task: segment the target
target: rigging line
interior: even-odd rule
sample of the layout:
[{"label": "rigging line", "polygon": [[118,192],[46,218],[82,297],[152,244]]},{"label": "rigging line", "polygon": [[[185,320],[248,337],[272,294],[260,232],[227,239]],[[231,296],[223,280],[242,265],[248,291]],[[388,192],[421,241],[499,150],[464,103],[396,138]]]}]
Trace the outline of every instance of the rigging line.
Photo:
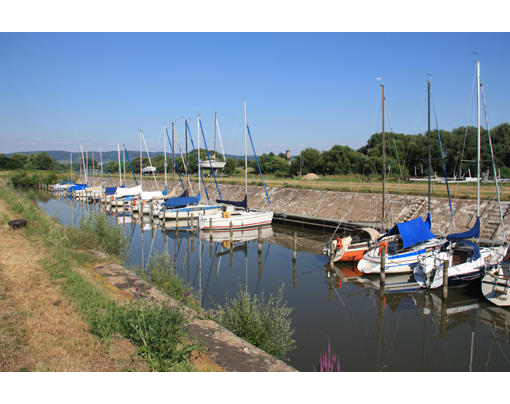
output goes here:
[{"label": "rigging line", "polygon": [[506,234],[504,225],[502,209],[501,206],[500,193],[497,174],[496,169],[493,149],[488,118],[487,113],[486,102],[483,85],[482,84],[481,89],[484,111],[485,120],[487,128],[490,148],[492,160],[492,164],[494,173],[494,177],[496,188],[497,196],[500,221],[502,229],[503,235],[504,240],[506,240]]},{"label": "rigging line", "polygon": [[450,195],[448,180],[447,176],[446,167],[442,145],[441,137],[438,124],[436,111],[435,109],[435,105],[433,101],[432,92],[431,93],[431,98],[434,115],[437,131],[438,138],[441,154],[441,156],[443,168],[445,178],[445,182],[447,190],[449,201],[450,210],[452,222],[452,224],[454,232],[455,232],[455,224],[453,207],[452,202]]},{"label": "rigging line", "polygon": [[385,116],[388,122],[388,125],[390,129],[390,133],[387,133],[387,137],[391,132],[392,135],[391,137],[393,141],[397,161],[401,175],[399,182],[403,178],[402,169],[399,160],[398,151],[396,145],[395,139],[395,135],[393,132],[392,126],[390,120],[388,103],[385,98],[385,110],[386,114]]},{"label": "rigging line", "polygon": [[463,158],[467,136],[467,133],[469,125],[469,117],[471,116],[471,112],[473,108],[475,95],[476,80],[476,66],[475,69],[475,73],[474,75],[471,95],[471,102],[469,108],[468,106],[468,110],[466,124],[464,135],[464,139],[463,144],[461,155],[461,159],[459,163],[459,173],[461,173],[461,165]]},{"label": "rigging line", "polygon": [[[419,133],[418,131],[418,127],[420,127],[422,123],[425,113],[425,108],[427,101],[427,97],[425,92],[425,97],[424,97],[421,111],[416,118],[414,128],[414,133]],[[403,165],[406,166],[408,154],[409,154],[411,147],[415,141],[417,136],[413,136],[407,147],[406,154],[404,158],[404,160]]]},{"label": "rigging line", "polygon": [[[364,162],[362,173],[363,177],[365,175],[365,171],[366,165],[369,159],[369,155],[371,148],[372,141],[372,136],[371,136],[368,141],[368,148],[365,161]],[[374,134],[378,132],[377,125],[379,113],[379,109],[380,105],[377,101],[376,106],[374,118]],[[377,99],[380,99],[378,98],[379,92],[378,94],[379,89],[377,89]],[[377,176],[377,171],[376,174]]]}]

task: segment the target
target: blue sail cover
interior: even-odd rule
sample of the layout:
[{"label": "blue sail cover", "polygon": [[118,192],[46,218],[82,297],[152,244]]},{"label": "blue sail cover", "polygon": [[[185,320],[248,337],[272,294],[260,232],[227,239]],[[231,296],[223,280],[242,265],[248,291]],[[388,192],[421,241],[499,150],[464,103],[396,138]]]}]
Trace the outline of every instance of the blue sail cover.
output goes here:
[{"label": "blue sail cover", "polygon": [[190,197],[182,196],[170,198],[165,201],[163,205],[167,208],[172,208],[170,209],[176,208],[185,207],[191,204],[196,204],[200,202],[200,193],[195,197]]},{"label": "blue sail cover", "polygon": [[[430,230],[429,224],[425,223],[421,217],[418,217],[410,221],[399,223],[389,230],[385,235],[381,236],[378,240],[380,240],[385,237],[397,234],[400,234],[401,238],[403,242],[403,247],[406,248],[412,246],[416,244],[430,239],[435,238],[435,236]],[[427,218],[427,222],[430,220]]]},{"label": "blue sail cover", "polygon": [[69,189],[69,190],[71,193],[75,191],[82,190],[88,187],[86,184],[73,184]]},{"label": "blue sail cover", "polygon": [[462,233],[458,233],[447,235],[447,240],[453,241],[462,240],[470,238],[478,238],[480,234],[480,221],[478,216],[477,219],[473,228],[467,231]]},{"label": "blue sail cover", "polygon": [[399,223],[396,225],[400,234],[401,238],[403,242],[403,247],[406,248],[416,244],[430,239],[435,238],[435,236],[430,230],[430,229],[420,216],[410,221]]},{"label": "blue sail cover", "polygon": [[247,195],[245,195],[244,199],[241,201],[231,201],[219,199],[215,201],[218,203],[222,203],[244,208],[247,209]]},{"label": "blue sail cover", "polygon": [[117,187],[106,187],[104,192],[106,196],[107,195],[114,195],[117,189]]}]

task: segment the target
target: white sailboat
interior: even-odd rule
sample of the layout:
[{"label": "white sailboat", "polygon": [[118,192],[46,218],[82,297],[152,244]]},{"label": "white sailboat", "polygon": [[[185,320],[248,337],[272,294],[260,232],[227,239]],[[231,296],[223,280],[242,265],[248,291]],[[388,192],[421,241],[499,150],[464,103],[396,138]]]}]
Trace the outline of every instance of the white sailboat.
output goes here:
[{"label": "white sailboat", "polygon": [[476,63],[477,71],[477,147],[477,216],[475,224],[472,229],[462,233],[451,234],[447,236],[447,242],[438,250],[421,256],[414,270],[414,276],[417,283],[423,287],[433,289],[442,286],[443,282],[444,263],[448,263],[448,286],[455,287],[462,287],[478,281],[484,276],[485,269],[494,265],[501,261],[505,253],[506,248],[502,247],[495,248],[481,247],[468,239],[478,239],[480,234],[480,166],[481,146],[480,93],[481,88],[480,77],[480,65],[478,59]]},{"label": "white sailboat", "polygon": [[193,227],[197,221],[199,217],[212,215],[217,213],[221,210],[219,204],[204,202],[201,201],[201,180],[200,149],[200,117],[197,115],[197,148],[198,182],[198,195],[193,197],[188,196],[187,190],[180,196],[167,199],[163,204],[159,205],[157,212],[158,216],[162,219],[168,220],[185,221],[191,226],[193,221]]},{"label": "white sailboat", "polygon": [[236,230],[267,225],[272,222],[273,215],[273,211],[260,211],[248,209],[247,196],[247,131],[246,106],[246,101],[243,101],[244,111],[245,156],[245,196],[244,200],[240,202],[228,201],[217,201],[223,203],[221,211],[216,214],[199,217],[199,229],[204,230],[225,231]]}]

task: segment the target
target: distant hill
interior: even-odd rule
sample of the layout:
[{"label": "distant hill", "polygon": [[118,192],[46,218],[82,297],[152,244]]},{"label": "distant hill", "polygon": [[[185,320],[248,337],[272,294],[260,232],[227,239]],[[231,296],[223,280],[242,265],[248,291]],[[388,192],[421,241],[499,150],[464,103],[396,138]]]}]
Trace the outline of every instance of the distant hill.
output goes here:
[{"label": "distant hill", "polygon": [[[19,154],[30,155],[35,153],[46,152],[55,160],[60,163],[69,163],[71,152],[63,151],[31,151],[27,152],[16,152],[5,154],[10,157],[14,154]],[[117,151],[103,151],[102,156],[103,162],[114,161],[118,161],[118,155]],[[94,155],[94,160],[99,161],[100,157],[99,151],[88,151],[89,159]],[[139,157],[140,153],[139,151],[128,151],[128,155],[130,159]],[[75,162],[81,159],[81,152],[72,152],[72,160]],[[236,159],[244,160],[244,155],[236,155],[227,154],[224,156]],[[152,158],[159,155],[163,155],[163,151],[159,152],[149,152],[150,157]],[[248,160],[253,160],[255,156],[251,155],[248,155]],[[143,157],[147,156],[147,152],[143,152]],[[172,155],[167,152],[167,157]],[[122,158],[122,152],[121,150],[121,160]]]}]

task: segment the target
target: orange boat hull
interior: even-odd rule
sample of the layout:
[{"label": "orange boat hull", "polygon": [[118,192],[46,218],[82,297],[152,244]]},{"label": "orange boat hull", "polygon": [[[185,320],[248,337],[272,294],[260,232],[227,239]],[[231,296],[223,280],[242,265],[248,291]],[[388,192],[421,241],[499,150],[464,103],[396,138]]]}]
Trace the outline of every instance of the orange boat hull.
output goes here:
[{"label": "orange boat hull", "polygon": [[355,250],[350,250],[346,251],[343,255],[337,262],[354,261],[358,261],[362,259],[367,249],[357,249]]}]

